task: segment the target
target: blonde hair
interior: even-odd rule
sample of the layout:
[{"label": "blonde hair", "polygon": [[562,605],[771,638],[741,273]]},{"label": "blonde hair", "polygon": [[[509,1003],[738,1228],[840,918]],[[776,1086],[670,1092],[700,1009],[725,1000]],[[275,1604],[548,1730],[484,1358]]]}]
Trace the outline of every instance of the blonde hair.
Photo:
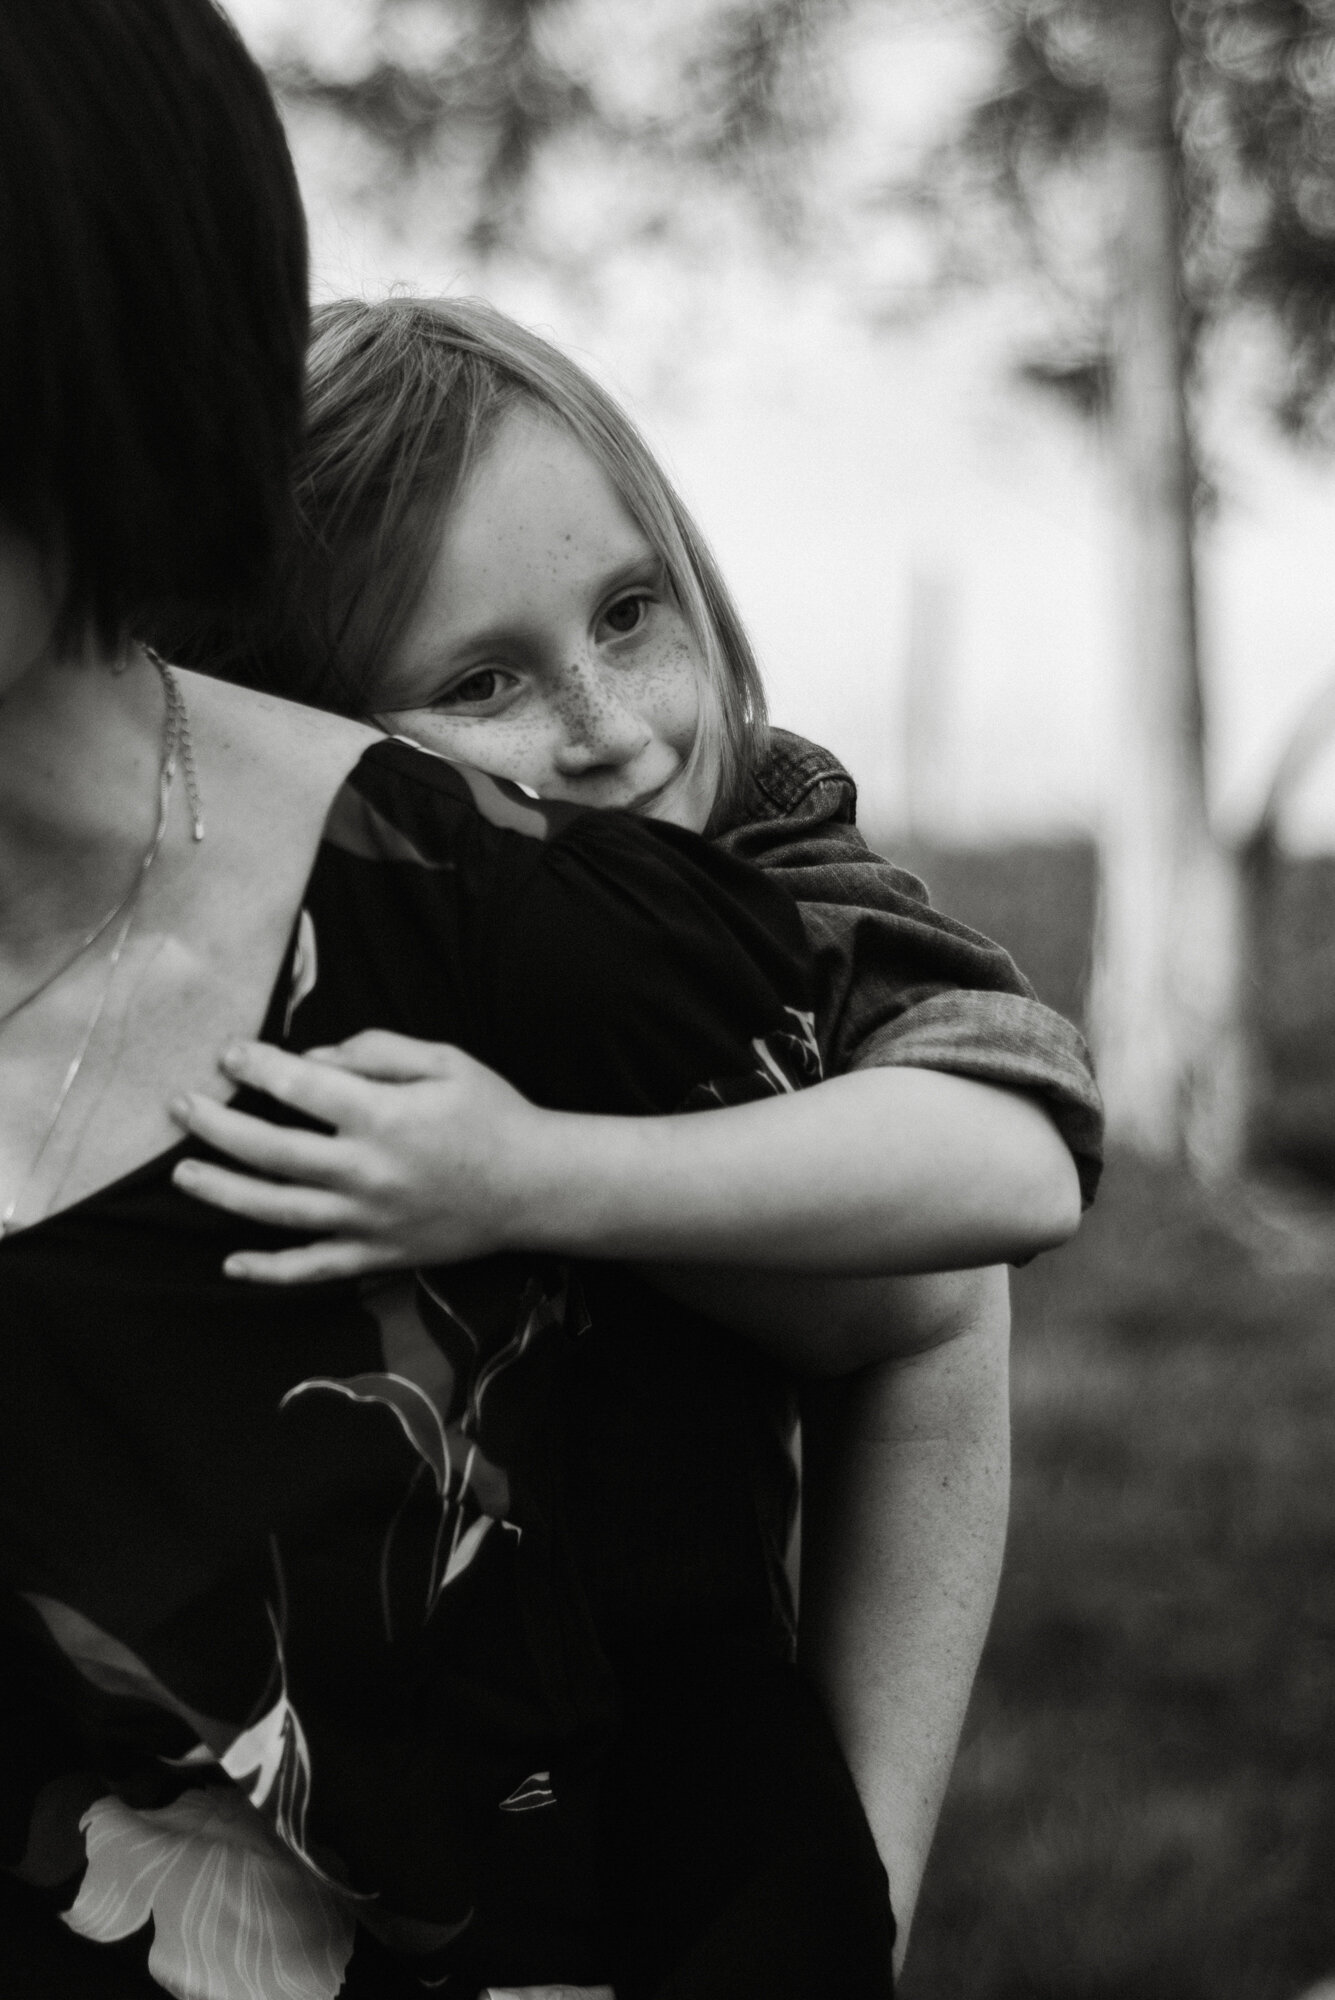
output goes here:
[{"label": "blonde hair", "polygon": [[395,296],[376,303],[339,300],[316,310],[307,370],[307,431],[295,482],[299,529],[268,632],[247,659],[213,664],[295,698],[361,715],[375,710],[377,676],[418,604],[438,545],[440,523],[505,412],[525,403],[562,423],[599,464],[662,562],[702,664],[705,699],[692,762],[716,755],[720,778],[714,817],[722,815],[759,759],[767,738],[764,695],[752,648],[711,551],[675,490],[624,410],[559,349],[480,300]]}]

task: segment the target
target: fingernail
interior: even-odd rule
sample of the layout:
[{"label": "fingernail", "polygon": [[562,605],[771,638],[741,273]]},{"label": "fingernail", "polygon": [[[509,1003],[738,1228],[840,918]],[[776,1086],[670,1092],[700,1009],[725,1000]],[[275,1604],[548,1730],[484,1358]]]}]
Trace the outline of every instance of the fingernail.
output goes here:
[{"label": "fingernail", "polygon": [[198,1164],[188,1160],[177,1164],[173,1170],[172,1177],[176,1184],[182,1186],[190,1186],[196,1184],[198,1177]]},{"label": "fingernail", "polygon": [[223,1273],[226,1277],[239,1279],[247,1277],[249,1269],[247,1261],[242,1255],[231,1255],[225,1259],[222,1266]]},{"label": "fingernail", "polygon": [[185,1096],[177,1096],[172,1099],[169,1104],[170,1115],[179,1122],[188,1122],[192,1109],[191,1100]]},{"label": "fingernail", "polygon": [[243,1044],[234,1043],[229,1045],[224,1049],[219,1058],[219,1065],[224,1069],[230,1071],[240,1068],[244,1062],[246,1052]]}]

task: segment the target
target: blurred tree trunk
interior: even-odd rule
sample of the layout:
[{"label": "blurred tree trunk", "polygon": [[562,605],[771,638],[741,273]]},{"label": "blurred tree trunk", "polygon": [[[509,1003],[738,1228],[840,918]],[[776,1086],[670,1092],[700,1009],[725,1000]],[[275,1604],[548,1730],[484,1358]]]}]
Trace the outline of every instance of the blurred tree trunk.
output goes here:
[{"label": "blurred tree trunk", "polygon": [[1226,1171],[1240,1155],[1244,1121],[1242,1044],[1237,1014],[1239,927],[1236,869],[1211,835],[1207,809],[1204,716],[1196,616],[1195,469],[1186,401],[1187,352],[1182,291],[1181,166],[1173,111],[1178,39],[1170,0],[1124,0],[1107,11],[1109,96],[1108,165],[1114,211],[1114,377],[1109,426],[1121,509],[1125,662],[1120,740],[1114,750],[1104,831],[1100,931],[1092,1000],[1093,1030],[1113,1136],[1154,1156],[1187,1158],[1207,1173]]}]

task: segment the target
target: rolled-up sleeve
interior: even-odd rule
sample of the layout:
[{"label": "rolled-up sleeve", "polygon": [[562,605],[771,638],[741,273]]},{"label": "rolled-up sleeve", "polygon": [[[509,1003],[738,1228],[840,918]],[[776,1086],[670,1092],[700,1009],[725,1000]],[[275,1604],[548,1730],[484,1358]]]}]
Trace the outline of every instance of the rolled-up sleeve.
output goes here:
[{"label": "rolled-up sleeve", "polygon": [[1103,1111],[1088,1049],[1076,1026],[1039,1001],[1007,952],[980,934],[931,908],[923,883],[870,850],[855,825],[833,818],[799,827],[780,819],[730,837],[725,844],[765,868],[795,898],[815,955],[818,1028],[827,1075],[890,1065],[931,1068],[1034,1094],[1046,1107],[1074,1156],[1085,1206],[1094,1198],[1102,1168]]},{"label": "rolled-up sleeve", "polygon": [[872,1031],[854,1050],[849,1068],[895,1065],[931,1068],[1033,1093],[1042,1099],[1074,1156],[1085,1207],[1094,1199],[1102,1169],[1103,1111],[1084,1038],[1067,1019],[1025,994],[963,991],[956,989],[918,1000],[898,1016]]}]

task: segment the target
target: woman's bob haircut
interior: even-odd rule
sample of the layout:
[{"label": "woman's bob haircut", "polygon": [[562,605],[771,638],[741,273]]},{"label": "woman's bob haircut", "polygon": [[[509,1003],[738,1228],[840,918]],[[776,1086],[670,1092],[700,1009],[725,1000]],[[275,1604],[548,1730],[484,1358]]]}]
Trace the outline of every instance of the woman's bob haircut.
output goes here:
[{"label": "woman's bob haircut", "polygon": [[35,544],[47,562],[59,614],[56,643],[75,650],[91,639],[107,647],[188,607],[245,604],[265,588],[289,506],[291,461],[300,429],[301,372],[308,322],[305,226],[296,181],[276,109],[262,74],[213,0],[4,0],[0,7],[0,520]]},{"label": "woman's bob haircut", "polygon": [[630,419],[594,381],[557,348],[480,300],[396,296],[377,302],[337,301],[316,309],[307,372],[307,434],[297,474],[297,533],[268,628],[259,638],[197,650],[197,662],[301,701],[358,714],[376,712],[380,680],[426,586],[445,516],[504,414],[525,405],[567,428],[603,470],[663,564],[702,663],[701,725],[695,754],[715,761],[721,777],[715,811],[723,810],[757,759],[765,728],[764,695],[749,642],[708,545]]}]

